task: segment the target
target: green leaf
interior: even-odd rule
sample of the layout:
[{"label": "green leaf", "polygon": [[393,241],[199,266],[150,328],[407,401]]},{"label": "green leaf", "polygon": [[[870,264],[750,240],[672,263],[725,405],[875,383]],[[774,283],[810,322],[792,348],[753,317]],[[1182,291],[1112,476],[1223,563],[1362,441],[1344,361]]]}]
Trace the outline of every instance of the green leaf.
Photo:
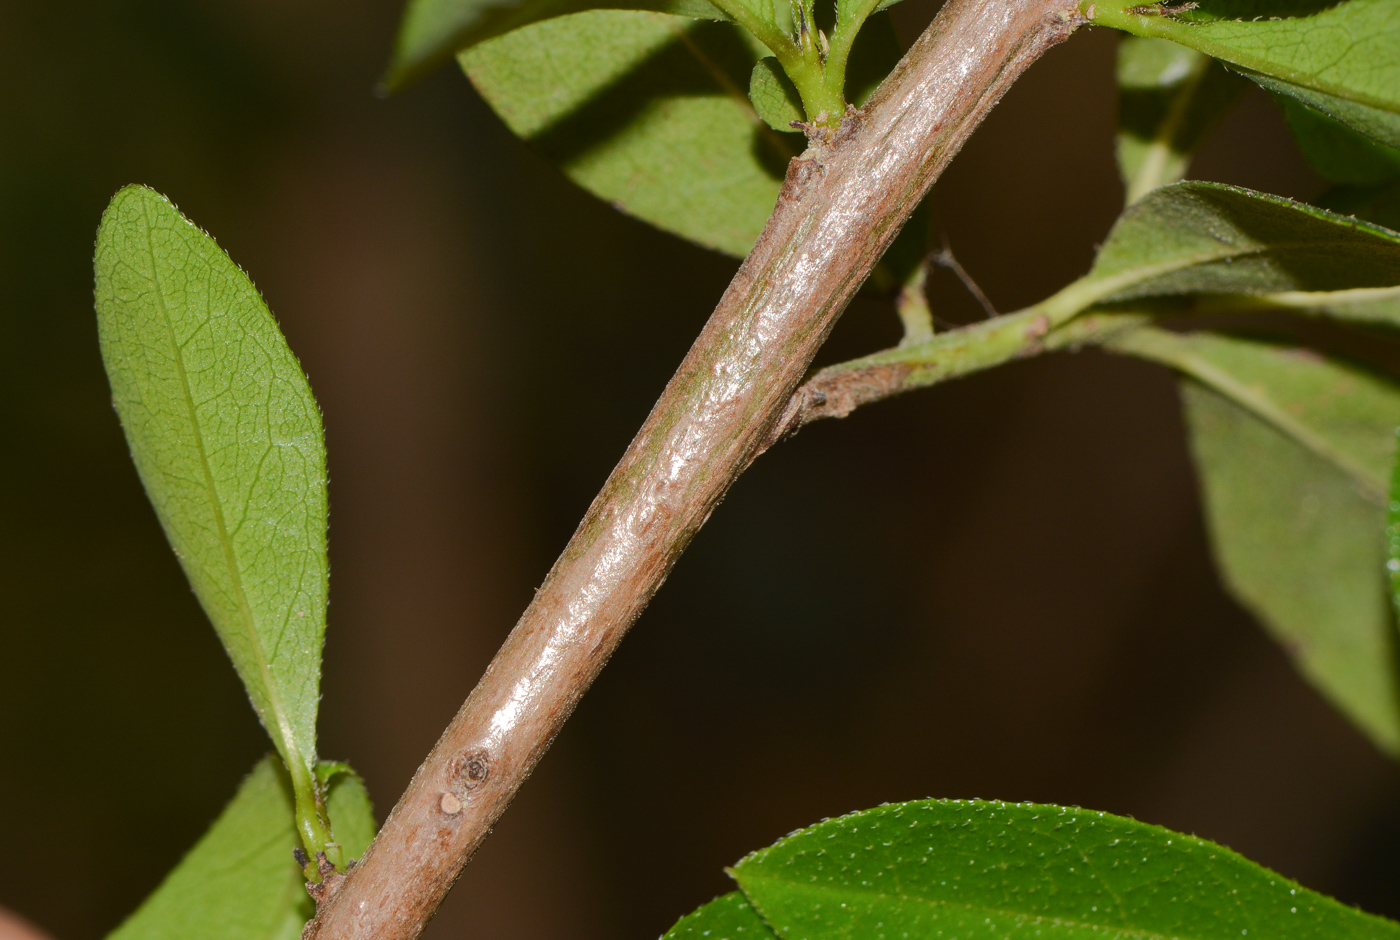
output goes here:
[{"label": "green leaf", "polygon": [[592,9],[641,10],[666,13],[702,19],[728,20],[723,11],[706,0],[567,0],[411,0],[400,27],[391,64],[384,80],[385,88],[391,92],[400,90],[452,59],[454,55],[486,40],[540,21]]},{"label": "green leaf", "polygon": [[1238,940],[1242,937],[1286,937],[1292,940],[1371,940],[1400,936],[1400,925],[1358,911],[1304,888],[1216,844],[1129,819],[1074,808],[981,801],[929,800],[883,806],[817,824],[743,859],[732,872],[747,897],[778,936],[791,940],[850,940],[881,937],[929,940],[977,937],[1043,938],[1047,940]]},{"label": "green leaf", "polygon": [[1286,292],[1253,296],[1222,296],[1206,298],[1198,307],[1199,311],[1213,313],[1224,312],[1229,313],[1252,310],[1284,310],[1322,316],[1359,323],[1400,328],[1400,287],[1387,288],[1364,288],[1327,292]]},{"label": "green leaf", "polygon": [[765,57],[758,60],[751,73],[748,95],[757,115],[776,131],[792,133],[792,123],[804,121],[800,94],[774,57]]},{"label": "green leaf", "polygon": [[742,256],[751,248],[775,203],[787,161],[798,152],[791,135],[775,133],[757,117],[744,91],[761,50],[740,28],[724,23],[700,23],[659,13],[592,11],[540,22],[476,46],[461,56],[462,65],[475,86],[510,128],[586,190],[653,225],[728,254]]},{"label": "green leaf", "polygon": [[1320,174],[1333,183],[1375,186],[1400,178],[1400,150],[1380,144],[1316,110],[1288,97],[1276,96],[1291,130],[1309,164]]},{"label": "green leaf", "polygon": [[1128,205],[1135,202],[1150,190],[1184,178],[1190,160],[1216,122],[1237,101],[1246,83],[1209,57],[1169,41],[1125,36],[1118,45],[1119,123],[1117,154]]},{"label": "green leaf", "polygon": [[1306,0],[1284,3],[1255,0],[1204,0],[1198,9],[1173,14],[1156,5],[1085,0],[1084,7],[1093,22],[1122,29],[1139,36],[1167,39],[1233,64],[1239,71],[1271,91],[1297,99],[1383,144],[1400,148],[1400,18],[1395,15],[1394,0],[1345,0],[1339,3]]},{"label": "green leaf", "polygon": [[1294,201],[1218,184],[1187,182],[1156,189],[1124,212],[1105,241],[1082,289],[1092,292],[1097,300],[1118,301],[1145,297],[1200,294],[1268,294],[1283,291],[1333,291],[1363,287],[1400,286],[1400,234]]},{"label": "green leaf", "polygon": [[776,940],[776,936],[738,890],[719,897],[681,919],[660,940]]},{"label": "green leaf", "polygon": [[[96,304],[102,353],[116,405],[137,469],[173,549],[243,681],[256,710],[292,774],[306,826],[315,827],[313,771],[321,657],[327,605],[327,505],[325,455],[320,415],[306,378],[253,284],[219,247],[159,193],[131,185],[114,196],[101,221],[95,250]],[[308,832],[310,850],[321,837]]]},{"label": "green leaf", "polygon": [[1394,624],[1382,580],[1385,499],[1396,448],[1394,430],[1400,422],[1400,388],[1385,379],[1323,357],[1313,351],[1203,334],[1179,335],[1148,328],[1130,332],[1110,342],[1110,348],[1170,365],[1196,381],[1182,387],[1187,423],[1215,558],[1228,588],[1282,644],[1304,676],[1387,753],[1400,756],[1400,687],[1397,683]]},{"label": "green leaf", "polygon": [[[215,823],[140,908],[108,937],[112,940],[294,940],[315,911],[292,853],[298,843],[290,783],[278,760],[270,755],[257,765]],[[340,772],[331,779],[327,800],[328,812],[351,858],[361,857],[374,833],[374,820],[363,784],[353,772]]]},{"label": "green leaf", "polygon": [[[736,25],[697,21],[659,13],[595,10],[539,22],[475,46],[459,57],[467,76],[508,127],[583,188],[633,216],[702,245],[735,256],[747,255],[773,208],[788,161],[806,145],[799,135],[776,132],[757,115],[747,94],[755,65],[768,51]],[[899,57],[898,46],[886,14],[866,24],[852,52],[848,84],[853,101],[862,101]]]}]

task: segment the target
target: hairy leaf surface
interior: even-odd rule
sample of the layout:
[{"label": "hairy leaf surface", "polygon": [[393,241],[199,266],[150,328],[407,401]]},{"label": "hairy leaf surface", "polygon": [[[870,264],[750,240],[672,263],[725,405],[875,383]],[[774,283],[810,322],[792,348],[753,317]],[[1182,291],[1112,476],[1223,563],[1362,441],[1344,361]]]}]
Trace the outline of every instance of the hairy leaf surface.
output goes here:
[{"label": "hairy leaf surface", "polygon": [[[277,759],[269,755],[256,766],[211,828],[136,912],[108,937],[114,940],[294,940],[315,911],[292,853],[299,841],[293,821],[293,800],[288,780]],[[373,837],[376,825],[361,778],[344,768],[328,777],[327,810],[348,858],[359,859]]]},{"label": "hairy leaf surface", "polygon": [[1112,229],[1085,281],[1103,300],[1118,301],[1144,297],[1201,294],[1237,294],[1260,295],[1286,291],[1327,291],[1400,285],[1400,234],[1344,216],[1282,198],[1219,184],[1186,181],[1157,189],[1126,210]]},{"label": "hairy leaf surface", "polygon": [[734,891],[713,900],[680,920],[663,936],[661,940],[775,940],[776,936],[754,909],[740,891]]},{"label": "hairy leaf surface", "polygon": [[1395,15],[1394,0],[1292,0],[1285,2],[1258,0],[1203,0],[1198,8],[1173,14],[1154,4],[1138,4],[1115,0],[1085,4],[1093,20],[1141,36],[1171,40],[1226,62],[1271,91],[1293,97],[1381,143],[1400,148],[1400,18]]},{"label": "hairy leaf surface", "polygon": [[1189,162],[1215,123],[1237,100],[1247,83],[1209,57],[1167,40],[1123,36],[1118,45],[1119,123],[1116,154],[1125,189],[1125,202],[1131,204],[1156,187],[1176,182],[1185,176]]},{"label": "hairy leaf surface", "polygon": [[130,185],[115,196],[102,219],[96,247],[96,304],[102,352],[117,409],[139,474],[173,548],[246,687],[257,712],[287,764],[309,769],[315,758],[315,731],[327,598],[325,455],[320,415],[305,376],[253,284],[211,238],[185,219],[169,201],[148,188]]},{"label": "hairy leaf surface", "polygon": [[1151,329],[1129,332],[1111,344],[1111,348],[1168,364],[1195,380],[1182,385],[1186,419],[1215,558],[1227,587],[1283,646],[1304,676],[1387,753],[1400,755],[1400,688],[1397,684],[1394,623],[1383,582],[1385,499],[1396,449],[1394,430],[1400,423],[1400,388],[1390,381],[1324,357],[1313,351],[1206,334],[1179,335]]},{"label": "hairy leaf surface", "polygon": [[1065,807],[978,801],[928,800],[879,807],[817,824],[742,860],[732,872],[750,902],[783,940],[1005,937],[1051,940],[1238,940],[1242,937],[1286,937],[1292,940],[1354,940],[1400,937],[1400,925],[1357,911],[1306,889],[1218,845],[1130,819]]}]

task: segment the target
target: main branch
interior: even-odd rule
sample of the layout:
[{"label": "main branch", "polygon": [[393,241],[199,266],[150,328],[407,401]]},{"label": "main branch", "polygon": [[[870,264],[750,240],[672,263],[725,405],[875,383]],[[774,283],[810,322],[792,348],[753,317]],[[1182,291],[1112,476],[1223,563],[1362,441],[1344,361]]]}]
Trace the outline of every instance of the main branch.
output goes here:
[{"label": "main branch", "polygon": [[929,187],[1012,82],[1049,47],[1064,39],[1082,22],[1074,0],[950,0],[862,112],[849,112],[838,131],[814,137],[810,149],[791,163],[773,215],[712,316],[510,636],[419,770],[366,855],[322,907],[303,935],[318,940],[408,940],[418,936],[459,874],[627,631],[731,484],[768,442],[805,371],[840,314]]}]

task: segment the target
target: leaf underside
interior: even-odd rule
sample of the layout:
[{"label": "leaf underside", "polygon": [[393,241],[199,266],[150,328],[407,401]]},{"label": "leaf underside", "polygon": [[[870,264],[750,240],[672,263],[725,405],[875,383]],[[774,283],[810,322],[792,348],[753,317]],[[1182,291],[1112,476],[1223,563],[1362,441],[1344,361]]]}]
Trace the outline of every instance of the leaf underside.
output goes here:
[{"label": "leaf underside", "polygon": [[1312,351],[1202,333],[1183,335],[1144,330],[1113,343],[1115,349],[1169,364],[1190,377],[1181,387],[1186,424],[1214,556],[1226,587],[1278,640],[1303,675],[1386,753],[1400,756],[1400,708],[1394,622],[1383,580],[1385,491],[1395,452],[1394,428],[1400,423],[1400,388],[1388,380],[1326,358]]},{"label": "leaf underside", "polygon": [[[269,756],[257,764],[217,820],[157,889],[107,940],[294,940],[315,911],[292,853],[298,843],[290,785],[277,757]],[[328,813],[347,858],[360,858],[375,834],[375,822],[363,782],[352,772],[340,772],[331,778],[326,799]]]},{"label": "leaf underside", "polygon": [[132,457],[169,541],[245,685],[256,710],[285,761],[309,767],[315,756],[315,730],[327,597],[325,454],[320,414],[304,374],[251,281],[208,236],[182,216],[170,202],[150,189],[131,185],[114,196],[99,227],[95,262],[97,315],[103,358]]},{"label": "leaf underside", "polygon": [[1187,383],[1182,388],[1183,404],[1215,560],[1229,589],[1281,643],[1302,674],[1388,754],[1400,757],[1400,710],[1393,616],[1384,592],[1384,508],[1362,494],[1348,474],[1233,402],[1203,387]]}]

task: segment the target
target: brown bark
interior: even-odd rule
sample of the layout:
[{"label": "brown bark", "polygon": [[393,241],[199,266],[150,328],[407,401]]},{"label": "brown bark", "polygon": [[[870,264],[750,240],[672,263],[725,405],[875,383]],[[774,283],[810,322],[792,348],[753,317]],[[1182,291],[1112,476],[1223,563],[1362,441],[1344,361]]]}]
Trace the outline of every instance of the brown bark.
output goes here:
[{"label": "brown bark", "polygon": [[0,940],[51,940],[50,935],[12,912],[0,906]]},{"label": "brown bark", "polygon": [[405,940],[418,936],[466,863],[681,553],[737,476],[766,445],[779,417],[833,324],[918,202],[984,116],[1025,68],[1082,23],[1074,0],[951,0],[862,112],[850,112],[839,130],[791,162],[774,214],[707,324],[518,624],[416,775],[368,852],[303,934],[318,940]]}]

